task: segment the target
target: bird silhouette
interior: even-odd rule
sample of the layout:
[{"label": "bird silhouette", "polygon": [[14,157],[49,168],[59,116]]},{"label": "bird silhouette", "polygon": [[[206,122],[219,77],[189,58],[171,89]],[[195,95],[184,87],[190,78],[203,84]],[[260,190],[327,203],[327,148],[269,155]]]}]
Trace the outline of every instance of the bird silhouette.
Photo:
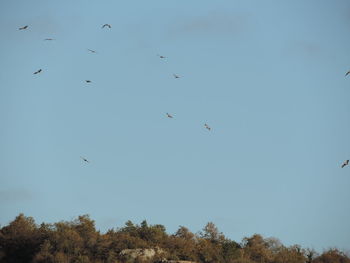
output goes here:
[{"label": "bird silhouette", "polygon": [[180,78],[180,76],[176,74],[174,74],[172,75],[176,78]]},{"label": "bird silhouette", "polygon": [[90,51],[92,53],[98,53],[94,50],[88,49],[88,51]]},{"label": "bird silhouette", "polygon": [[204,125],[206,129],[208,129],[210,132],[211,128],[205,123]]},{"label": "bird silhouette", "polygon": [[350,74],[350,71],[349,71],[344,75],[346,76]]},{"label": "bird silhouette", "polygon": [[85,158],[81,156],[79,157],[85,162],[90,163],[90,161]]},{"label": "bird silhouette", "polygon": [[162,59],[167,58],[165,56],[161,55],[158,54],[157,56]]},{"label": "bird silhouette", "polygon": [[105,24],[101,27],[104,28],[106,27],[111,28],[111,25],[109,24]]},{"label": "bird silhouette", "polygon": [[37,74],[41,72],[43,70],[41,69],[38,70],[32,74]]},{"label": "bird silhouette", "polygon": [[167,117],[169,118],[173,118],[173,116],[168,113],[166,113]]},{"label": "bird silhouette", "polygon": [[20,27],[19,30],[24,30],[28,28],[28,25],[22,27]]},{"label": "bird silhouette", "polygon": [[88,83],[91,83],[93,81],[89,80],[85,80],[87,84]]},{"label": "bird silhouette", "polygon": [[341,168],[343,168],[349,164],[349,160],[346,160],[341,166]]}]

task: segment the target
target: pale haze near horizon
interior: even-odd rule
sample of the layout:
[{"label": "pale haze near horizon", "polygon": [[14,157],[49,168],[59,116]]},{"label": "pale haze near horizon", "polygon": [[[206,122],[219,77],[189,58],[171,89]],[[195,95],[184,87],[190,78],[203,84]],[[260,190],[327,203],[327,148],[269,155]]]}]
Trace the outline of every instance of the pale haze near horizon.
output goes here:
[{"label": "pale haze near horizon", "polygon": [[[350,167],[339,168],[350,155],[349,97],[350,93],[350,79],[344,76],[350,68],[350,1],[207,1],[85,1],[1,0],[0,5],[0,121],[0,224],[5,226],[20,213],[34,217],[37,223],[70,220],[81,214],[89,214],[101,231],[121,226],[129,219],[139,224],[144,218],[151,224],[163,224],[171,234],[182,224],[197,233],[209,221],[213,221],[226,236],[239,242],[243,237],[258,233],[266,237],[275,236],[287,245],[297,244],[319,250],[334,247],[350,251]],[[204,122],[211,127],[211,132],[204,128]],[[79,156],[89,159],[90,163],[85,163]],[[173,119],[165,117],[167,112],[173,115]],[[27,24],[28,30],[17,30]],[[100,28],[107,23],[113,28]],[[90,53],[88,49],[97,50],[96,54]],[[182,77],[175,80],[173,73]],[[42,73],[33,75],[40,68]]]}]

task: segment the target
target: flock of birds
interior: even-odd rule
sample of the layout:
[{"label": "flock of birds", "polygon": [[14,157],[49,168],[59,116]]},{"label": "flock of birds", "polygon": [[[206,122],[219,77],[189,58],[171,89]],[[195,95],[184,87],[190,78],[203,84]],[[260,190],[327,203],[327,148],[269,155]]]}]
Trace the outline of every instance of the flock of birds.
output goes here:
[{"label": "flock of birds", "polygon": [[[343,168],[348,165],[349,165],[349,160],[345,160],[341,166],[341,168]],[[347,73],[346,71],[345,77],[349,75],[350,73],[350,71],[348,71]]]},{"label": "flock of birds", "polygon": [[[113,27],[109,24],[105,24],[101,27],[102,29],[107,28],[111,29]],[[24,26],[17,29],[20,30],[25,30],[29,28],[28,24]],[[80,156],[81,160],[87,163],[90,163],[90,161],[84,157]],[[206,122],[203,127],[210,131],[211,131],[211,128]],[[42,72],[42,69],[39,69],[33,73],[34,75],[38,74]],[[162,55],[157,54],[157,56],[161,59],[166,59],[166,57]],[[51,38],[46,38],[43,40],[48,41],[52,41],[56,39]],[[97,53],[97,51],[96,50],[88,49],[89,52],[93,53]],[[180,78],[180,76],[176,74],[173,74],[174,78],[176,79]],[[167,117],[172,119],[173,117],[171,114],[167,113],[166,114]],[[86,83],[92,83],[92,81],[90,80],[85,80]],[[346,74],[350,74],[350,70],[349,72]],[[349,160],[346,161],[349,162]],[[346,166],[348,164],[347,162]]]},{"label": "flock of birds", "polygon": [[[343,168],[349,165],[349,160],[346,160],[342,163],[341,168]],[[111,29],[113,27],[109,24],[105,24],[100,28],[107,28]],[[206,123],[205,122],[204,126],[207,130],[211,131],[211,127]],[[19,30],[24,30],[28,29],[29,26],[27,24],[26,26],[20,27]],[[90,161],[84,157],[80,157],[84,162],[89,163]],[[42,72],[42,69],[40,69],[36,71],[32,74],[38,74]],[[157,54],[157,56],[161,59],[165,59],[166,57],[162,55]],[[180,78],[180,76],[176,74],[173,74],[174,78],[176,79]],[[172,119],[173,117],[171,114],[167,113],[166,114],[167,117]],[[50,38],[46,38],[45,41],[51,41],[56,39]],[[97,53],[97,51],[89,49],[87,50],[92,53]],[[350,71],[348,71],[347,73],[346,71],[345,77],[349,75],[350,75]],[[93,81],[89,80],[85,80],[86,83],[90,83]]]}]

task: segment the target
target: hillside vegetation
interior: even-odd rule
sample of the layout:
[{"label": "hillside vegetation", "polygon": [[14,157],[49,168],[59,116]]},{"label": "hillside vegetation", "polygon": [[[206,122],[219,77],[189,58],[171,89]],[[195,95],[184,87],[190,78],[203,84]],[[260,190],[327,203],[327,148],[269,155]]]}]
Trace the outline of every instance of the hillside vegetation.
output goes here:
[{"label": "hillside vegetation", "polygon": [[[20,213],[12,222],[0,229],[0,263],[27,263],[31,262],[38,263],[69,263],[73,262],[90,263],[148,263],[186,261],[191,261],[201,263],[350,263],[349,257],[337,249],[330,249],[319,254],[312,250],[295,245],[288,247],[283,245],[277,238],[265,238],[257,234],[245,238],[239,243],[224,236],[213,223],[209,222],[200,233],[195,234],[182,225],[174,234],[168,234],[163,225],[149,225],[145,220],[138,225],[130,221],[126,222],[124,227],[109,230],[105,233],[98,232],[95,227],[95,222],[86,215],[80,216],[76,219],[68,222],[64,221],[51,224],[44,223],[37,225],[32,217],[27,217]],[[145,256],[146,251],[150,256]]]}]

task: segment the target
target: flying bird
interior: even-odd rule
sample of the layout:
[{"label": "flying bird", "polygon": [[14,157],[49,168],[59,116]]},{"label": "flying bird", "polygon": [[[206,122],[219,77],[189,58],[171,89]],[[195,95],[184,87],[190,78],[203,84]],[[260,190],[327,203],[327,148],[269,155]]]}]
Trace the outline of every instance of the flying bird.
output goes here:
[{"label": "flying bird", "polygon": [[162,59],[167,58],[165,56],[157,54],[159,55],[156,56],[160,56],[158,57]]},{"label": "flying bird", "polygon": [[106,27],[111,28],[111,25],[109,24],[105,24],[101,27],[104,28]]},{"label": "flying bird", "polygon": [[86,80],[85,79],[86,83],[91,83],[91,80]]},{"label": "flying bird", "polygon": [[24,30],[28,28],[28,25],[22,27],[20,27],[19,30]]},{"label": "flying bird", "polygon": [[341,168],[343,168],[349,164],[349,160],[346,160],[341,166]]},{"label": "flying bird", "polygon": [[204,125],[206,129],[208,129],[210,132],[211,128],[205,123]]},{"label": "flying bird", "polygon": [[349,71],[344,75],[346,76],[350,74],[350,71]]},{"label": "flying bird", "polygon": [[180,76],[176,74],[174,74],[172,75],[176,78],[180,78]]},{"label": "flying bird", "polygon": [[85,162],[90,163],[90,161],[85,158],[81,156],[79,157]]},{"label": "flying bird", "polygon": [[88,49],[88,51],[90,51],[92,53],[98,53],[94,50]]},{"label": "flying bird", "polygon": [[37,74],[41,72],[43,70],[41,69],[38,70],[32,74]]},{"label": "flying bird", "polygon": [[167,117],[169,118],[173,118],[173,116],[168,113],[166,113]]}]

